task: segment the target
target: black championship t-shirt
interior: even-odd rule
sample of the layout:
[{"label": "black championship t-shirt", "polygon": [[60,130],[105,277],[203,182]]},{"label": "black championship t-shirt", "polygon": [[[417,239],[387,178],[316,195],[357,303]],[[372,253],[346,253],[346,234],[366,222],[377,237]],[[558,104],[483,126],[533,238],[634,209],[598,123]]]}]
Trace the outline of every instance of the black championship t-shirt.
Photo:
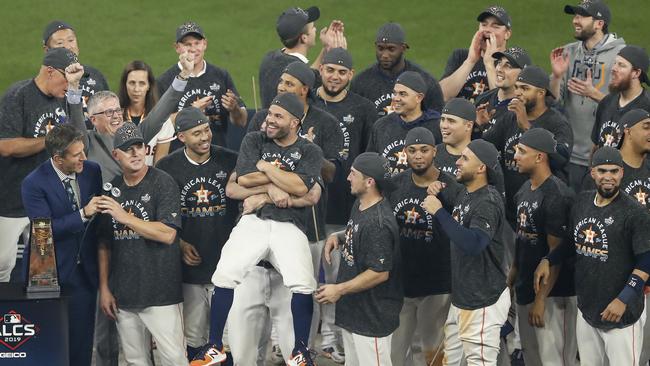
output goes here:
[{"label": "black championship t-shirt", "polygon": [[[474,99],[474,102],[477,107],[488,102],[487,111],[490,113],[494,113],[488,121],[488,123],[480,127],[483,133],[491,128],[496,122],[499,119],[508,111],[508,105],[512,100],[512,98],[501,100],[499,99],[498,94],[499,88],[491,89],[481,94]],[[473,137],[480,138],[476,131],[479,127],[475,125],[473,133]]]},{"label": "black championship t-shirt", "polygon": [[[457,96],[473,101],[475,98],[489,89],[489,85],[486,70],[482,59],[480,59],[474,66],[472,70],[467,77],[465,83]],[[443,79],[454,73],[464,62],[467,58],[469,52],[468,49],[455,49],[448,59],[445,68],[445,70],[441,79]]]},{"label": "black championship t-shirt", "polygon": [[277,93],[277,87],[281,76],[285,68],[291,63],[297,61],[301,61],[298,57],[284,53],[282,49],[281,49],[271,51],[266,54],[261,62],[259,70],[259,80],[262,108],[268,108]]},{"label": "black championship t-shirt", "polygon": [[[499,118],[493,127],[483,134],[483,139],[494,144],[501,155],[500,159],[503,170],[506,196],[506,215],[510,223],[514,225],[516,219],[514,216],[516,206],[514,202],[514,196],[524,182],[528,179],[526,175],[519,173],[514,157],[519,139],[524,132],[517,124],[515,113],[508,112]],[[562,149],[566,150],[570,153],[573,146],[573,132],[565,117],[554,109],[548,108],[544,113],[535,120],[529,121],[532,128],[543,128],[553,133],[558,144],[558,152]]]},{"label": "black championship t-shirt", "polygon": [[455,155],[448,153],[445,143],[441,143],[436,146],[436,155],[434,159],[435,166],[442,171],[449,174],[455,178],[457,170],[456,163],[460,157],[460,155]]},{"label": "black championship t-shirt", "polygon": [[405,59],[405,66],[403,70],[396,75],[391,76],[382,71],[377,62],[354,77],[351,83],[350,90],[370,100],[374,105],[379,116],[382,117],[392,112],[391,106],[395,82],[397,77],[402,73],[406,71],[411,71],[418,72],[423,78],[427,86],[427,91],[424,99],[422,103],[423,110],[431,109],[440,112],[444,106],[444,101],[441,87],[436,79],[428,72],[418,65]]},{"label": "black championship t-shirt", "polygon": [[[40,91],[33,80],[11,89],[3,96],[0,106],[0,139],[21,138],[34,138],[43,137],[56,125],[67,122],[66,105],[66,100],[48,96]],[[3,171],[0,175],[0,198],[4,202],[0,207],[0,216],[11,217],[21,217],[26,216],[21,199],[21,183],[26,176],[39,165],[50,157],[44,148],[40,153],[25,157],[0,157],[0,167]]]},{"label": "black championship t-shirt", "polygon": [[625,194],[619,194],[611,203],[604,207],[597,207],[594,203],[595,191],[583,191],[577,197],[571,213],[571,226],[576,252],[575,286],[577,297],[577,304],[585,320],[593,327],[603,329],[622,328],[632,324],[638,320],[644,308],[645,296],[638,296],[628,303],[620,323],[605,322],[601,320],[601,314],[612,300],[616,298],[625,285],[636,264],[636,256],[650,250],[650,215],[637,201]]},{"label": "black championship t-shirt", "polygon": [[157,163],[158,168],[168,173],[176,182],[180,190],[180,198],[182,225],[180,232],[180,238],[196,248],[201,258],[201,263],[196,266],[188,266],[183,261],[183,282],[195,284],[211,284],[211,277],[220,258],[221,250],[227,240],[234,225],[238,212],[237,202],[226,197],[226,184],[235,167],[237,158],[237,153],[212,144],[209,160],[199,165],[189,160],[184,149],[179,149],[164,158]]},{"label": "black championship t-shirt", "polygon": [[[232,90],[234,94],[239,95],[230,74],[224,69],[218,67],[206,62],[205,72],[200,77],[190,77],[184,92],[178,103],[177,112],[188,106],[191,106],[193,102],[204,97],[213,96],[213,102],[205,109],[205,113],[211,120],[210,126],[213,134],[212,143],[218,145],[225,146],[225,136],[229,119],[229,112],[222,106],[221,101],[222,96],[227,93],[228,89]],[[173,65],[157,79],[160,96],[164,94],[180,71],[179,65]],[[174,150],[183,146],[180,141],[175,140],[172,144],[171,149]],[[240,107],[245,107],[242,99],[240,97]]]},{"label": "black championship t-shirt", "polygon": [[466,192],[459,195],[451,216],[465,228],[482,230],[491,240],[487,247],[479,255],[470,255],[466,254],[452,242],[451,247],[452,288],[451,297],[452,304],[460,309],[473,310],[486,307],[495,303],[506,287],[506,280],[504,260],[505,250],[502,230],[505,223],[503,201],[497,190],[491,186],[485,186],[471,193]]},{"label": "black championship t-shirt", "polygon": [[[573,197],[573,193],[564,182],[555,176],[550,176],[538,187],[534,190],[531,189],[531,180],[526,181],[515,196],[515,202],[517,206],[517,214],[515,258],[515,262],[517,269],[517,277],[514,284],[517,304],[524,305],[534,302],[535,296],[533,284],[535,271],[542,258],[548,254],[549,248],[547,240],[547,234],[562,239],[569,238],[567,226]],[[572,296],[576,294],[573,284],[573,263],[569,261],[562,264],[558,279],[548,296]]]},{"label": "black championship t-shirt", "polygon": [[[320,173],[323,156],[321,149],[316,145],[300,137],[291,145],[284,147],[278,145],[271,139],[267,138],[263,132],[257,131],[247,133],[242,142],[240,152],[237,160],[236,171],[238,177],[258,171],[256,165],[259,160],[263,160],[269,162],[280,169],[298,174],[308,189],[312,188],[314,184],[322,184]],[[307,229],[307,219],[311,211],[311,207],[299,207],[279,208],[272,204],[267,204],[257,211],[257,216],[263,219],[269,219],[281,222],[292,222],[302,231],[306,233]]]},{"label": "black championship t-shirt", "polygon": [[605,146],[609,146],[618,148],[623,136],[623,127],[618,121],[624,114],[633,109],[642,109],[650,112],[650,94],[647,90],[643,89],[642,93],[622,108],[619,104],[620,93],[612,93],[605,96],[598,104],[596,112],[596,117],[591,136],[593,143],[599,147]]},{"label": "black championship t-shirt", "polygon": [[[87,116],[87,103],[90,97],[99,91],[110,90],[106,80],[101,72],[93,67],[88,65],[83,65],[84,69],[84,74],[80,81],[80,88],[82,92],[83,108],[84,114]],[[89,129],[93,128],[92,122],[86,117],[86,125]]]},{"label": "black championship t-shirt", "polygon": [[[119,223],[107,215],[102,215],[97,236],[110,244],[110,263],[109,286],[120,308],[143,308],[151,306],[163,306],[183,302],[181,283],[182,279],[181,268],[181,254],[177,236],[174,243],[170,245],[146,239],[125,225]],[[166,173],[156,168],[150,167],[142,180],[135,186],[128,186],[124,181],[122,176],[117,176],[111,183],[121,191],[120,197],[113,197],[128,213],[142,220],[150,222],[160,222],[178,230],[181,226],[179,191],[175,181]]]},{"label": "black championship t-shirt", "polygon": [[[422,208],[421,204],[427,196],[427,188],[417,186],[413,181],[411,168],[393,177],[393,182],[397,187],[390,195],[390,201],[399,229],[400,244],[402,257],[402,268],[404,295],[412,298],[447,293],[451,292],[451,265],[449,239],[433,216]],[[454,178],[442,172],[437,180],[446,183],[453,182]],[[441,190],[441,195],[447,194],[448,190]],[[451,211],[454,206],[447,206],[446,210]]]},{"label": "black championship t-shirt", "polygon": [[350,185],[347,179],[352,162],[358,155],[366,150],[372,127],[377,118],[377,113],[372,103],[368,100],[352,92],[348,92],[345,98],[338,102],[328,102],[317,96],[314,105],[332,114],[337,119],[343,135],[343,153],[341,157],[341,169],[337,169],[334,181],[328,185],[327,217],[325,221],[329,224],[344,225],[348,220],[350,211],[354,202],[354,198],[350,192]]},{"label": "black championship t-shirt", "polygon": [[355,203],[345,231],[345,237],[343,241],[339,238],[341,261],[338,274],[337,283],[342,283],[351,280],[368,269],[377,272],[389,272],[388,280],[367,290],[342,296],[336,305],[335,324],[353,333],[369,337],[384,337],[390,335],[399,326],[399,315],[403,302],[402,280],[400,271],[401,266],[398,229],[388,201],[385,199],[362,211],[359,210],[359,200]]},{"label": "black championship t-shirt", "polygon": [[392,113],[377,120],[373,127],[367,147],[367,151],[379,153],[389,161],[393,176],[407,169],[408,165],[405,147],[405,138],[409,130],[416,127],[423,127],[429,129],[433,134],[437,142],[441,140],[440,124],[439,113],[434,111],[426,111],[416,120],[409,122],[405,122],[399,115]]}]

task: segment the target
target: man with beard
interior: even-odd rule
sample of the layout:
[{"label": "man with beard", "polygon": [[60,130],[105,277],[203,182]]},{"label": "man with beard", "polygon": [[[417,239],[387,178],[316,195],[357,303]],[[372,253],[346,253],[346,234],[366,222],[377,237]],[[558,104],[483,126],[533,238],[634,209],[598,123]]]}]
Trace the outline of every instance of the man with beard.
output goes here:
[{"label": "man with beard", "polygon": [[432,132],[437,140],[441,140],[439,122],[439,112],[422,109],[422,101],[427,90],[427,86],[420,74],[414,71],[406,71],[399,76],[395,82],[392,104],[395,112],[381,118],[374,124],[367,147],[367,151],[379,153],[389,160],[392,174],[397,174],[406,169],[407,165],[406,155],[404,151],[404,138],[409,130],[418,126],[427,128]]},{"label": "man with beard", "polygon": [[596,120],[592,132],[592,140],[596,147],[609,146],[618,147],[623,136],[623,127],[619,120],[627,111],[638,108],[650,111],[650,94],[643,88],[642,83],[649,84],[650,82],[647,75],[650,62],[647,52],[641,47],[629,45],[620,50],[612,67],[609,88],[610,93],[599,102],[596,114]]},{"label": "man with beard", "polygon": [[599,0],[582,2],[576,6],[565,5],[564,12],[573,15],[574,36],[578,41],[553,50],[550,55],[552,70],[550,90],[562,107],[563,112],[570,124],[575,138],[575,144],[568,167],[569,186],[578,192],[583,178],[587,173],[592,147],[591,134],[594,124],[597,105],[607,92],[610,76],[610,72],[619,51],[625,44],[623,39],[608,31],[611,20],[611,14],[607,5]]},{"label": "man with beard", "polygon": [[[437,181],[449,186],[458,185],[453,176],[438,169],[433,162],[436,152],[435,141],[432,132],[422,127],[415,127],[407,133],[405,145],[409,168],[393,178],[396,189],[388,195],[399,228],[404,294],[404,304],[400,313],[400,325],[392,336],[391,357],[393,366],[404,366],[408,361],[409,347],[413,344],[419,344],[425,359],[411,360],[412,363],[430,365],[443,339],[443,326],[447,317],[450,303],[451,275],[448,238],[432,215],[424,210],[421,205],[427,195],[427,187]],[[455,197],[444,197],[443,202],[449,203],[445,209],[452,211]],[[441,195],[453,196],[453,188],[442,190]],[[410,356],[414,358],[418,357],[411,348]]]},{"label": "man with beard", "polygon": [[472,39],[469,49],[455,49],[447,62],[440,84],[446,101],[453,97],[460,97],[472,100],[487,90],[496,88],[496,74],[493,53],[506,50],[508,39],[512,36],[511,20],[506,10],[499,6],[490,6],[478,15],[479,27]]},{"label": "man with beard", "polygon": [[406,34],[399,23],[388,23],[380,27],[376,35],[375,46],[377,63],[360,72],[352,81],[350,90],[370,100],[374,105],[380,117],[393,112],[394,88],[396,78],[405,72],[409,71],[419,73],[427,86],[423,92],[422,109],[440,111],[444,104],[442,91],[438,82],[431,74],[415,63],[405,59],[405,53],[409,46],[406,42]]},{"label": "man with beard", "polygon": [[424,201],[423,206],[426,211],[433,214],[450,241],[452,287],[451,292],[451,306],[445,326],[445,365],[460,365],[464,354],[468,365],[496,365],[500,339],[500,330],[507,317],[510,304],[510,297],[506,282],[505,268],[503,263],[505,251],[502,232],[505,225],[504,208],[501,196],[489,183],[497,175],[498,161],[498,151],[487,141],[478,139],[471,142],[462,153],[458,161],[457,181],[466,187],[456,198],[452,214],[445,210],[441,202],[435,195],[446,189],[439,182],[436,189],[430,189],[431,193]]},{"label": "man with beard", "polygon": [[437,168],[444,172],[455,176],[457,171],[456,164],[462,152],[470,142],[475,119],[477,115],[473,104],[464,98],[453,98],[448,101],[443,109],[440,121],[440,129],[442,137],[442,142],[436,146],[435,164]]}]

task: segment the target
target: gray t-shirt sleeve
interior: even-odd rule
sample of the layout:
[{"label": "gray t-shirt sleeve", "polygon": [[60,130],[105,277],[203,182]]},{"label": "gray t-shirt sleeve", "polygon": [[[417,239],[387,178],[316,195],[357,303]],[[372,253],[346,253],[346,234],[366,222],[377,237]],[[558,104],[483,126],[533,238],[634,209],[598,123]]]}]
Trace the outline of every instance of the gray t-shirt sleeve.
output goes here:
[{"label": "gray t-shirt sleeve", "polygon": [[22,104],[16,92],[7,92],[2,99],[0,109],[0,139],[23,137],[23,117],[22,110],[23,112]]},{"label": "gray t-shirt sleeve", "polygon": [[393,266],[393,255],[394,237],[388,226],[384,224],[373,224],[365,228],[361,242],[368,245],[369,249],[364,252],[364,256],[360,260],[362,267],[366,267],[376,272],[384,272],[392,270]]},{"label": "gray t-shirt sleeve", "polygon": [[294,173],[298,174],[303,181],[307,189],[311,189],[313,185],[320,182],[320,174],[323,157],[323,154],[320,148],[316,145],[312,143],[308,143],[305,147],[303,155]]},{"label": "gray t-shirt sleeve", "polygon": [[250,173],[258,171],[256,165],[261,156],[262,132],[249,132],[244,138],[241,144],[240,151],[235,169],[238,177],[240,177]]},{"label": "gray t-shirt sleeve", "polygon": [[497,233],[496,231],[499,224],[499,209],[498,205],[490,201],[484,200],[473,210],[473,214],[469,223],[469,229],[478,229],[487,234],[489,238],[493,238]]},{"label": "gray t-shirt sleeve", "polygon": [[158,184],[156,199],[156,217],[155,221],[161,222],[173,228],[180,230],[182,226],[179,196],[180,198],[180,192],[175,181],[165,173],[161,173],[164,174],[166,179],[161,179],[157,182]]},{"label": "gray t-shirt sleeve", "polygon": [[545,221],[544,230],[547,234],[562,238],[566,235],[567,229],[568,217],[570,209],[569,199],[556,191],[557,195],[545,195],[543,205]]}]

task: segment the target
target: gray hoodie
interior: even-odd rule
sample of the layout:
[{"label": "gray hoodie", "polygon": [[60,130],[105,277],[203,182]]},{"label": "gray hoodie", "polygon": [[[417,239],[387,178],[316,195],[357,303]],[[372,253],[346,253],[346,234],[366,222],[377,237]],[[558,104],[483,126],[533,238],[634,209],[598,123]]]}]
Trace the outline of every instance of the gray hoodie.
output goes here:
[{"label": "gray hoodie", "polygon": [[598,103],[590,98],[571,93],[566,86],[568,81],[572,76],[585,80],[587,67],[591,68],[594,87],[607,95],[611,68],[620,49],[626,45],[623,39],[610,32],[600,44],[590,51],[586,49],[581,41],[571,43],[564,46],[565,53],[569,55],[569,67],[560,84],[560,91],[559,102],[568,121],[572,128],[574,137],[574,144],[570,162],[579,165],[588,166],[591,151],[593,144],[591,140],[591,133],[595,120],[596,111]]}]

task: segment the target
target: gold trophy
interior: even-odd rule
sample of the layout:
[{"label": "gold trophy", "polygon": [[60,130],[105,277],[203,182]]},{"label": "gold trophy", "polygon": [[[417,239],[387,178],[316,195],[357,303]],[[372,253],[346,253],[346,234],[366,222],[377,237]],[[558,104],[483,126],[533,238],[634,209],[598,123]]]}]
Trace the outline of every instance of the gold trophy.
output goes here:
[{"label": "gold trophy", "polygon": [[27,289],[27,293],[37,293],[52,292],[59,293],[60,289],[57,272],[56,261],[51,223],[51,219],[47,218],[37,218],[32,221],[31,231],[29,267]]}]

